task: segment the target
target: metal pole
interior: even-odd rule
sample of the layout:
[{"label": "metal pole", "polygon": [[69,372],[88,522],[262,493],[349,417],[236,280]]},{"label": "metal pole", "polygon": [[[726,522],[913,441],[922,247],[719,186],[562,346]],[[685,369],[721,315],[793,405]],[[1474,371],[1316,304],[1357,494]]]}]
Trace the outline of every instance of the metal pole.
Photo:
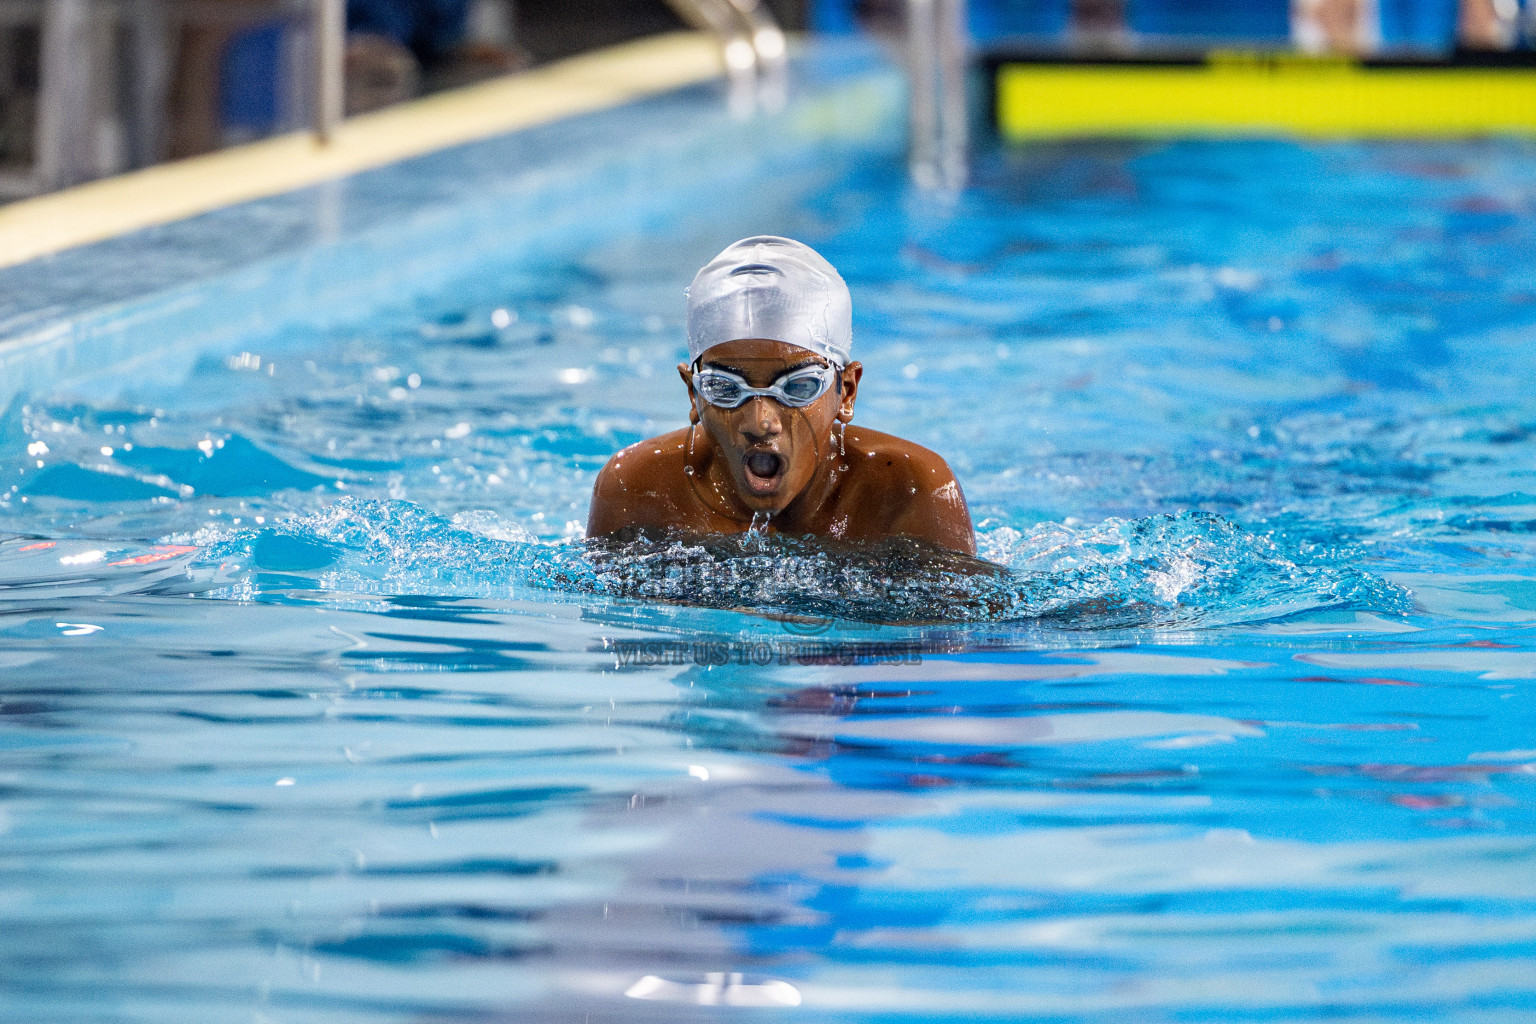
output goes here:
[{"label": "metal pole", "polygon": [[969,49],[966,0],[938,0],[938,90],[941,103],[939,111],[939,167],[942,186],[949,191],[959,191],[964,187],[968,173],[969,125],[968,83]]},{"label": "metal pole", "polygon": [[935,0],[908,0],[906,15],[909,98],[909,170],[916,183],[925,188],[937,187],[939,180],[939,147],[937,51]]},{"label": "metal pole", "polygon": [[968,35],[966,20],[966,0],[907,0],[910,144],[909,167],[913,179],[921,188],[954,192],[963,189],[968,171],[969,112],[967,99]]},{"label": "metal pole", "polygon": [[41,67],[35,140],[36,179],[40,190],[47,191],[75,185],[95,177],[96,164],[92,74],[97,65],[91,20],[93,0],[51,0],[44,9],[41,38]]},{"label": "metal pole", "polygon": [[313,131],[319,143],[329,144],[344,116],[344,86],[345,0],[312,0],[314,63]]},{"label": "metal pole", "polygon": [[130,99],[129,166],[137,168],[151,166],[164,158],[166,138],[166,110],[172,67],[169,39],[171,29],[166,15],[164,0],[132,0],[129,33],[132,56],[132,86]]}]

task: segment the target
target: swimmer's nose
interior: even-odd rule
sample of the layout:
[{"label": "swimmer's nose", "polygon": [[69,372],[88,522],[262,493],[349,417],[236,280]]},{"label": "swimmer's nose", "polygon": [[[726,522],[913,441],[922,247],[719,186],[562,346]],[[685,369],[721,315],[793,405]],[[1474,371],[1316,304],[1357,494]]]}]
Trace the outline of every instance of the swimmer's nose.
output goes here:
[{"label": "swimmer's nose", "polygon": [[748,401],[747,412],[741,423],[741,432],[750,442],[779,435],[784,431],[778,404],[765,396],[758,396]]}]

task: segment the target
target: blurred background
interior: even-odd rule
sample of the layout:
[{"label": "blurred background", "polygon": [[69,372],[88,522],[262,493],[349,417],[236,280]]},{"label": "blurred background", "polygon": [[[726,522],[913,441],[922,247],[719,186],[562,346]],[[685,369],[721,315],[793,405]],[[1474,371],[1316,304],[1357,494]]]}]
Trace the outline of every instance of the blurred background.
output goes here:
[{"label": "blurred background", "polygon": [[[312,118],[310,0],[0,0],[0,202],[301,128]],[[1221,46],[1419,60],[1453,60],[1491,51],[1529,50],[1536,33],[1536,0],[969,0],[967,18],[974,47],[981,52],[1058,52],[1064,55],[1190,53]],[[686,26],[663,0],[346,0],[345,108],[352,115],[438,91],[520,71],[582,52]],[[903,23],[906,0],[765,0],[780,25],[793,32],[897,34]],[[56,156],[65,144],[75,147],[72,160]]]}]

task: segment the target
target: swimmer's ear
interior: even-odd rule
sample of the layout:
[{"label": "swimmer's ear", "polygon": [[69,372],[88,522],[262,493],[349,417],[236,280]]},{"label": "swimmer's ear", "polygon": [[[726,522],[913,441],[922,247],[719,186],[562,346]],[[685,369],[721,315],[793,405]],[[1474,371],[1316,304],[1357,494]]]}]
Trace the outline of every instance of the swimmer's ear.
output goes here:
[{"label": "swimmer's ear", "polygon": [[693,382],[693,371],[687,363],[679,363],[676,368],[688,391],[690,410],[689,414],[690,424],[696,424],[700,422],[700,418],[698,410],[698,403]]},{"label": "swimmer's ear", "polygon": [[845,423],[852,422],[857,393],[863,370],[862,363],[854,361],[840,371],[841,391],[839,409],[836,418]]}]

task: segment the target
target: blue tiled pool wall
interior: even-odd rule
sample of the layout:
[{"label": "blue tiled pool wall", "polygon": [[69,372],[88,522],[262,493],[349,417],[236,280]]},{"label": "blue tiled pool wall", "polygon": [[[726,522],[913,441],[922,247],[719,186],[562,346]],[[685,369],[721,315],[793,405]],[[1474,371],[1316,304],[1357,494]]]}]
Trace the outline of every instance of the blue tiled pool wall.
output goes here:
[{"label": "blue tiled pool wall", "polygon": [[786,182],[839,146],[876,160],[900,159],[903,94],[899,75],[874,48],[857,39],[823,42],[795,66],[791,100],[781,111],[744,118],[729,114],[719,87],[708,84],[454,148],[341,179],[82,247],[0,271],[0,406],[43,386],[90,387],[92,382],[178,372],[200,351],[232,338],[307,338],[441,292],[471,267],[506,258],[574,251],[603,238],[633,235],[723,201],[735,190],[766,180]]}]

